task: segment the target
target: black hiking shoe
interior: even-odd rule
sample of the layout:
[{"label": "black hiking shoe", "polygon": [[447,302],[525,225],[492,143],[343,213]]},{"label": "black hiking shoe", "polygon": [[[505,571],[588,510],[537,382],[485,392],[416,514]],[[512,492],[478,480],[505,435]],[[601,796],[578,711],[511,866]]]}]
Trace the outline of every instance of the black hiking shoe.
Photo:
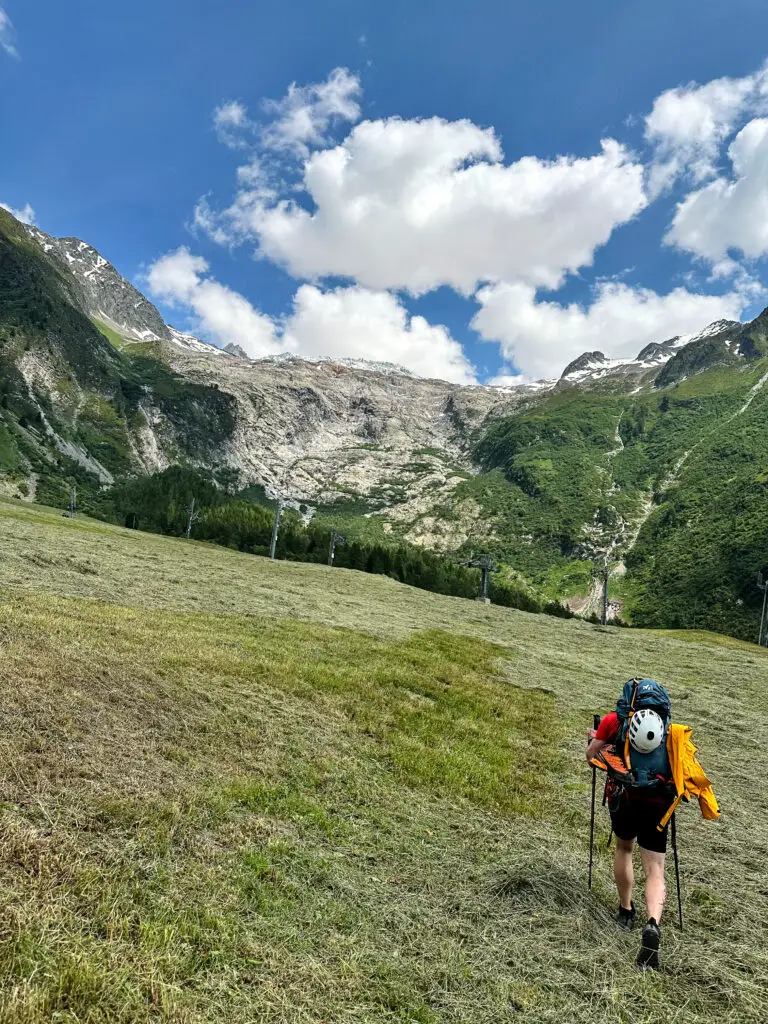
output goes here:
[{"label": "black hiking shoe", "polygon": [[641,946],[637,958],[637,965],[644,970],[658,970],[659,964],[660,927],[654,918],[650,918],[644,928],[642,934]]},{"label": "black hiking shoe", "polygon": [[619,928],[626,931],[632,930],[635,920],[635,906],[632,901],[631,909],[627,910],[620,904],[619,908],[614,918]]}]

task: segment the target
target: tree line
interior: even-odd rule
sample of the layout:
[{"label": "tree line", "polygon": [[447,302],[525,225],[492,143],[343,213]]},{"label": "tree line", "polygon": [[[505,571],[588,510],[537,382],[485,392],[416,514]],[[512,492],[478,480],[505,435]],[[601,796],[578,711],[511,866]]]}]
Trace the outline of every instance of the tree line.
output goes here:
[{"label": "tree line", "polygon": [[[193,527],[193,537],[255,555],[268,556],[276,511],[270,504],[249,500],[254,489],[238,490],[237,473],[227,468],[210,474],[183,466],[174,466],[162,472],[120,483],[102,494],[89,513],[129,527],[174,536],[185,535],[192,499],[199,516]],[[449,558],[400,541],[385,542],[354,535],[354,524],[346,521],[343,528],[348,539],[335,547],[334,566],[387,576],[406,584],[441,594],[469,598],[479,595],[480,571],[459,565]],[[327,562],[334,520],[318,519],[305,523],[297,510],[285,509],[282,514],[276,549],[277,559],[320,563]],[[569,617],[571,613],[557,602],[544,602],[518,583],[495,579],[491,581],[490,596],[492,603],[523,610]]]}]

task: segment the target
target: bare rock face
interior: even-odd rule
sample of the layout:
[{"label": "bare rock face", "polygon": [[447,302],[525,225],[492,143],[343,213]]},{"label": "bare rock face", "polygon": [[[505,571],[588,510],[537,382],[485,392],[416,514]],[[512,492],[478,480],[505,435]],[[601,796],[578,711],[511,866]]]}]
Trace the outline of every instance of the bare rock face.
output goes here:
[{"label": "bare rock face", "polygon": [[224,351],[231,355],[235,356],[242,359],[249,359],[248,355],[240,345],[234,343],[230,343],[224,346]]},{"label": "bare rock face", "polygon": [[[233,428],[212,453],[201,446],[196,461],[207,468],[226,466],[240,470],[242,484],[261,484],[269,495],[279,495],[309,516],[319,507],[343,503],[384,519],[384,528],[437,548],[449,549],[459,546],[471,530],[483,529],[475,502],[453,498],[456,487],[477,471],[470,456],[474,440],[490,417],[506,413],[537,388],[460,387],[443,381],[419,379],[406,368],[389,363],[350,359],[305,361],[288,354],[255,361],[237,344],[222,349],[165,324],[157,309],[92,247],[77,239],[58,239],[30,227],[27,233],[66,273],[76,303],[86,315],[111,327],[127,342],[160,341],[157,353],[186,383],[204,385],[208,396],[219,395],[232,411]],[[166,467],[186,448],[184,417],[166,415],[151,389],[147,387],[128,437],[134,472],[147,473]],[[74,428],[85,397],[74,382],[58,414]],[[56,395],[53,370],[40,387]],[[202,405],[195,414],[197,421],[215,412]],[[440,517],[439,507],[454,506],[450,518]],[[90,453],[77,451],[77,459],[83,466]],[[31,365],[26,376],[41,375]]]},{"label": "bare rock face", "polygon": [[[509,393],[488,387],[467,387],[385,371],[374,371],[327,361],[222,359],[174,345],[171,352],[172,366],[183,378],[218,388],[236,398],[236,429],[222,453],[222,462],[240,470],[245,481],[261,483],[270,495],[282,495],[297,507],[313,508],[340,501],[363,501],[368,513],[382,516],[389,527],[396,526],[414,541],[429,537],[430,546],[454,548],[464,540],[460,526],[441,524],[433,513],[436,506],[449,497],[457,485],[475,472],[470,453],[473,437],[490,417],[504,415],[528,395],[525,387]],[[471,509],[467,518],[476,519],[476,510]]]},{"label": "bare rock face", "polygon": [[577,375],[583,372],[598,369],[610,362],[607,358],[601,351],[594,351],[590,352],[586,352],[569,363],[562,372],[561,379],[566,379]]}]

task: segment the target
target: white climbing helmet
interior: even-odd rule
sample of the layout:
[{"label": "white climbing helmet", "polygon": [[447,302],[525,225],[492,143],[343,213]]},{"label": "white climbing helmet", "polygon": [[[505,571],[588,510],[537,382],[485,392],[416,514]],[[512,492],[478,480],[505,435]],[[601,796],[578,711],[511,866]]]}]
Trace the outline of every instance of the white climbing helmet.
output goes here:
[{"label": "white climbing helmet", "polygon": [[665,727],[662,719],[657,712],[650,709],[641,709],[633,714],[629,727],[629,738],[632,745],[638,752],[649,753],[657,749],[664,739]]}]

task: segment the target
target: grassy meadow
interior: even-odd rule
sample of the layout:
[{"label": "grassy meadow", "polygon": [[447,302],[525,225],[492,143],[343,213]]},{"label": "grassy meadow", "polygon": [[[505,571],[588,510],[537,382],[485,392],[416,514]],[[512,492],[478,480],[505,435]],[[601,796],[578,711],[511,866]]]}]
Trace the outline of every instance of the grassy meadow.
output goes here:
[{"label": "grassy meadow", "polygon": [[[208,545],[133,532],[11,501],[0,504],[0,680],[4,726],[0,736],[0,1023],[134,1022],[316,1024],[496,1022],[763,1022],[768,1016],[766,761],[768,653],[743,642],[708,634],[626,631],[523,613],[411,589],[382,577],[302,563],[277,563]],[[663,971],[644,977],[633,966],[639,935],[616,934],[610,920],[615,904],[605,811],[599,818],[595,887],[586,889],[590,774],[583,760],[584,735],[594,711],[610,710],[626,677],[652,675],[670,688],[676,720],[690,723],[725,814],[718,823],[703,822],[695,806],[678,815],[687,930],[676,931],[672,890],[663,935]]]}]

